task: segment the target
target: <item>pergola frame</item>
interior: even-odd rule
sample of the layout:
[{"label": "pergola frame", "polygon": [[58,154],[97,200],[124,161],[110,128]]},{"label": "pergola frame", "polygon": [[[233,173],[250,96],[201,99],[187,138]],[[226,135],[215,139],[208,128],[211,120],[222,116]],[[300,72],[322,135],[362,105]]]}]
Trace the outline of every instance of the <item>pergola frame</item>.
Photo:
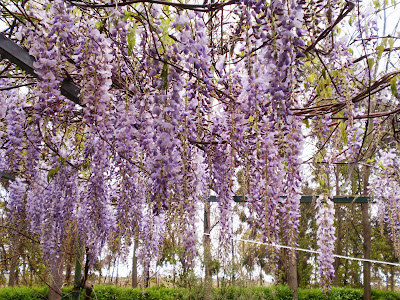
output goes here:
[{"label": "pergola frame", "polygon": [[[33,65],[35,58],[30,55],[28,51],[6,37],[4,33],[0,33],[0,54],[1,58],[5,58],[16,65],[22,70],[36,78],[39,78]],[[364,259],[370,259],[371,245],[371,240],[370,233],[371,231],[368,210],[368,205],[371,201],[371,197],[364,196],[334,196],[331,200],[338,204],[361,203],[363,215],[362,217],[364,241]],[[73,82],[68,78],[64,78],[60,85],[60,91],[62,95],[76,104],[82,106],[79,99],[80,87]],[[210,196],[205,206],[204,215],[204,233],[206,234],[204,238],[204,243],[210,245],[210,231],[210,202],[218,202],[217,196]],[[368,284],[364,284],[364,299],[371,299],[370,274],[371,262],[364,262],[364,279]],[[316,196],[302,195],[300,203],[314,203]],[[11,180],[15,180],[15,176],[6,172],[0,172],[0,178]],[[241,196],[234,196],[234,201],[239,203],[247,201]],[[295,266],[289,265],[289,272],[296,272]],[[206,265],[206,277],[212,275]],[[295,284],[297,287],[297,278]]]}]

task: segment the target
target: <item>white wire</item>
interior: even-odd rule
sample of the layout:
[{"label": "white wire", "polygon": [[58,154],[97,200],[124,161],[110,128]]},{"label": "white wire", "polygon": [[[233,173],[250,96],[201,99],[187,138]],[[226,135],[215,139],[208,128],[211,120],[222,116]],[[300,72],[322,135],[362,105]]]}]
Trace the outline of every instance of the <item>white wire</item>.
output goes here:
[{"label": "white wire", "polygon": [[[302,248],[286,246],[272,243],[267,243],[251,240],[242,239],[238,238],[231,238],[232,240],[245,242],[275,247],[277,248],[292,249],[299,251],[317,254],[321,254],[321,252],[319,251],[311,250]],[[334,257],[336,257],[351,260],[366,262],[384,264],[396,266],[400,266],[400,263],[395,263],[382,261],[367,259],[352,257],[340,255],[335,255],[334,253]],[[210,236],[210,234],[206,233],[203,234],[206,235]]]}]

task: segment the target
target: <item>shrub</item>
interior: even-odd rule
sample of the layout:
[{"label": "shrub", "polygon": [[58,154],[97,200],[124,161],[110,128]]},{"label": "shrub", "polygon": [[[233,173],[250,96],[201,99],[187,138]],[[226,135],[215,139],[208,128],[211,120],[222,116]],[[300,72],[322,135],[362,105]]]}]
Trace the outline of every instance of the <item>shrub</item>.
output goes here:
[{"label": "shrub", "polygon": [[371,299],[374,300],[400,300],[400,293],[398,293],[386,291],[373,290],[372,292]]},{"label": "shrub", "polygon": [[[136,288],[121,288],[113,286],[99,285],[95,287],[92,295],[95,299],[102,300],[155,300],[159,299],[166,300],[173,300],[177,299],[186,300],[203,300],[203,291],[201,286],[190,289],[180,288],[154,287],[143,290]],[[275,286],[273,287],[228,287],[217,289],[213,289],[213,300],[293,300],[293,295],[288,286]],[[299,289],[299,300],[361,300],[363,295],[363,291],[359,289],[343,288],[332,288],[332,290],[325,295],[320,289]],[[0,300],[38,300],[47,299],[48,287],[17,287],[11,288],[0,288]],[[372,300],[400,300],[400,293],[384,291],[372,290]],[[72,300],[71,293],[72,287],[63,287],[63,300]]]},{"label": "shrub", "polygon": [[0,288],[0,300],[39,300],[47,299],[48,289],[47,287],[8,287],[4,288]]}]

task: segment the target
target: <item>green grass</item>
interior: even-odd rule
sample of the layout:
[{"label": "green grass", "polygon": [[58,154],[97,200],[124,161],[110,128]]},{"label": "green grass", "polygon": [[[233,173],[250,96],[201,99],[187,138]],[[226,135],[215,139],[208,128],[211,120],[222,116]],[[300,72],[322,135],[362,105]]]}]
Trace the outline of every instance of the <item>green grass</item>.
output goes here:
[{"label": "green grass", "polygon": [[[203,292],[201,287],[192,288],[192,289],[156,287],[149,288],[145,290],[129,288],[120,288],[113,286],[100,285],[94,287],[93,299],[104,300],[147,300],[166,299],[164,300],[185,299],[199,300],[203,299]],[[272,287],[253,287],[249,288],[235,287],[229,287],[217,289],[213,289],[211,297],[215,300],[232,299],[239,300],[259,300],[263,299],[270,300],[288,300],[293,299],[292,293],[287,286],[276,286]],[[299,300],[362,300],[363,291],[359,289],[341,288],[334,288],[325,295],[320,289],[299,289]],[[28,300],[47,299],[48,287],[16,287],[14,288],[0,288],[0,300]],[[384,291],[372,290],[372,300],[400,300],[400,293]],[[71,287],[65,287],[63,290],[63,300],[71,300]]]},{"label": "green grass", "polygon": [[6,300],[10,299],[15,300],[26,300],[30,299],[34,300],[39,299],[47,299],[48,289],[47,287],[27,287],[23,286],[25,287],[18,287],[14,288],[14,287],[1,288],[0,291],[0,300]]}]

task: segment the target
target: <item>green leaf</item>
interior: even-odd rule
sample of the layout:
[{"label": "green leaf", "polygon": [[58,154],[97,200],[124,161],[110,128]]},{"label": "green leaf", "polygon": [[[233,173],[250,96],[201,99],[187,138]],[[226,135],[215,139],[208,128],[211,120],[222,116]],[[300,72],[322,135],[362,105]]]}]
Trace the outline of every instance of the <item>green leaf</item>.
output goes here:
[{"label": "green leaf", "polygon": [[163,68],[161,74],[161,78],[163,79],[164,85],[163,83],[163,88],[166,89],[168,88],[168,64],[166,63],[164,63]]},{"label": "green leaf", "polygon": [[104,22],[102,21],[97,21],[95,25],[95,28],[99,30],[104,26]]},{"label": "green leaf", "polygon": [[374,67],[375,62],[374,58],[368,58],[368,60],[367,60],[369,68],[372,69],[373,65]]},{"label": "green leaf", "polygon": [[125,14],[123,18],[123,22],[125,22],[129,19],[131,18],[131,12],[125,10],[124,13]]},{"label": "green leaf", "polygon": [[50,182],[51,178],[52,180],[56,174],[59,173],[60,169],[60,168],[58,165],[57,167],[50,169],[47,175],[47,182]]},{"label": "green leaf", "polygon": [[344,145],[347,145],[348,142],[347,135],[346,125],[345,122],[340,122],[339,125],[339,127]]},{"label": "green leaf", "polygon": [[249,118],[247,120],[248,123],[254,122],[255,118],[253,116],[249,116]]},{"label": "green leaf", "polygon": [[324,187],[325,185],[325,180],[323,178],[319,178],[318,181],[318,183],[320,187]]},{"label": "green leaf", "polygon": [[328,78],[328,76],[325,69],[323,69],[322,74],[323,78],[326,79]]},{"label": "green leaf", "polygon": [[165,37],[163,38],[168,37],[169,24],[171,20],[169,19],[163,19],[161,22],[160,28],[162,29],[162,36]]},{"label": "green leaf", "polygon": [[307,78],[310,83],[312,84],[315,80],[317,77],[315,73],[311,73]]},{"label": "green leaf", "polygon": [[133,27],[128,30],[127,35],[128,47],[130,51],[133,51],[135,45],[136,31],[136,27],[137,27],[136,23],[133,23]]},{"label": "green leaf", "polygon": [[391,51],[393,48],[394,43],[394,39],[390,38],[392,39],[389,39],[389,47]]},{"label": "green leaf", "polygon": [[390,84],[392,94],[396,97],[398,97],[397,82],[397,77],[395,77],[391,79]]},{"label": "green leaf", "polygon": [[380,45],[376,47],[377,54],[378,58],[381,58],[382,55],[384,50],[384,46],[382,45]]},{"label": "green leaf", "polygon": [[325,90],[326,94],[326,97],[332,97],[332,87],[331,86],[327,86]]}]

